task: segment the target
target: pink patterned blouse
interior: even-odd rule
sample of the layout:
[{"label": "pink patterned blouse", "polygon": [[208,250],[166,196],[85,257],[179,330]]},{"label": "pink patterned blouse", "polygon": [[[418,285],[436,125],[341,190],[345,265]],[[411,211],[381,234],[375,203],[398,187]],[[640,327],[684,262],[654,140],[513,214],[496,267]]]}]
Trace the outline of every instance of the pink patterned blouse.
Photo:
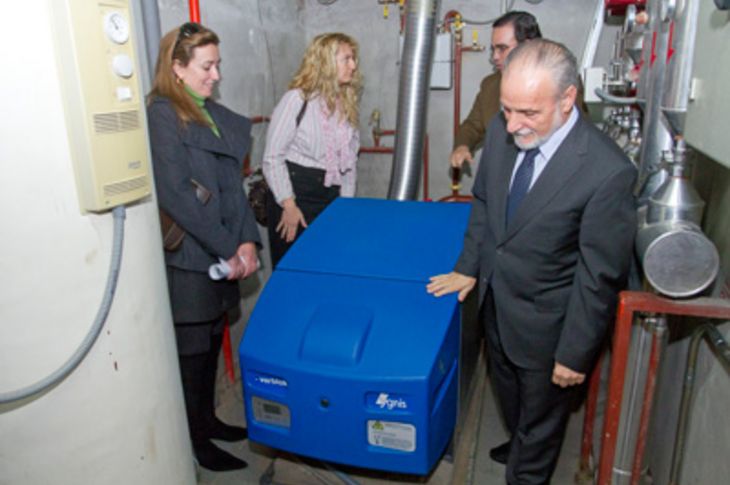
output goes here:
[{"label": "pink patterned blouse", "polygon": [[286,92],[274,110],[268,131],[262,166],[265,177],[275,197],[276,201],[280,203],[294,195],[285,162],[290,161],[303,166],[326,170],[324,186],[340,185],[340,196],[353,197],[355,192],[357,153],[359,149],[359,132],[345,119],[336,114],[331,117],[324,101],[316,96],[310,100],[298,128],[295,123],[303,104],[303,94],[298,88]]}]

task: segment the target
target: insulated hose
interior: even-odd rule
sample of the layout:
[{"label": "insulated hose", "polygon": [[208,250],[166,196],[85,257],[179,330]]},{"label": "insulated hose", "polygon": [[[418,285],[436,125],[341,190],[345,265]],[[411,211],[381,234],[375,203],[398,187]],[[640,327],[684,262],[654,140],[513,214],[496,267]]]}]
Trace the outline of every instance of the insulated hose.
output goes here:
[{"label": "insulated hose", "polygon": [[58,369],[39,381],[24,388],[8,392],[0,392],[0,404],[12,403],[34,395],[43,391],[59,382],[74,370],[85,357],[100,334],[108,315],[114,296],[120,270],[124,233],[124,220],[126,216],[126,210],[123,205],[113,208],[114,228],[111,263],[103,298],[92,326],[80,345],[71,357]]}]

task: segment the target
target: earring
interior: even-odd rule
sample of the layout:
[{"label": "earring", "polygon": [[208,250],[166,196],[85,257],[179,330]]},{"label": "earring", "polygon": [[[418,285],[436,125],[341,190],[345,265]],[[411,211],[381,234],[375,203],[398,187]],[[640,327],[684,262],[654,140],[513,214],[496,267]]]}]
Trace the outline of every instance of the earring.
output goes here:
[{"label": "earring", "polygon": [[179,77],[176,76],[176,83],[181,86],[184,84],[183,80]]}]

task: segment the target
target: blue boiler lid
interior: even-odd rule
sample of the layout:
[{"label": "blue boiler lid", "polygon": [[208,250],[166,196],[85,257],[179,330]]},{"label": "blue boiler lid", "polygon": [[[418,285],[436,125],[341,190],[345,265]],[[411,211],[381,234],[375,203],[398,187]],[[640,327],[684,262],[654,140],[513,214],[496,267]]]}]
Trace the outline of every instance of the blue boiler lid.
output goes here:
[{"label": "blue boiler lid", "polygon": [[460,253],[471,205],[462,203],[442,203],[355,198],[341,198],[337,199],[319,216],[279,263],[277,270],[344,275],[418,282],[426,282],[430,276],[451,271]]}]

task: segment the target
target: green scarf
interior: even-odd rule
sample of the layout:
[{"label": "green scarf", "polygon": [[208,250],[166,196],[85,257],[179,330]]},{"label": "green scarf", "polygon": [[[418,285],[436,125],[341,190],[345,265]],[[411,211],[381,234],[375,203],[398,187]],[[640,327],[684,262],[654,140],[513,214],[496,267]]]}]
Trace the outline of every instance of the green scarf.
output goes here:
[{"label": "green scarf", "polygon": [[200,109],[214,134],[219,138],[221,136],[218,128],[213,119],[208,111],[205,107],[205,100],[207,99],[201,96],[193,90],[186,84],[184,86],[186,91],[191,97],[195,103]]}]

